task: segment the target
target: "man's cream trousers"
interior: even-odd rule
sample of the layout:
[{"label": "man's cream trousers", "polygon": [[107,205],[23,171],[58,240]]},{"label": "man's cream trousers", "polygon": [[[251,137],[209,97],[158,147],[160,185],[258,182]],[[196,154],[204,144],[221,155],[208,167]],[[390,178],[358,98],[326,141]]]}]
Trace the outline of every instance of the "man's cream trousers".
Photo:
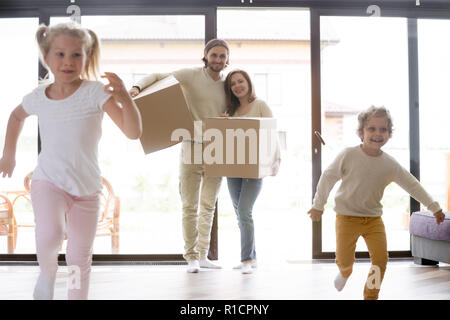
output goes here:
[{"label": "man's cream trousers", "polygon": [[[182,203],[182,209],[183,213],[182,220],[183,235],[185,244],[185,252],[183,256],[187,261],[205,259],[208,254],[210,242],[210,237],[216,203],[221,183],[222,177],[206,177],[204,174],[204,164],[194,164],[194,152],[203,152],[203,148],[194,148],[194,144],[183,142],[182,146],[180,170],[180,192]],[[190,159],[186,158],[188,148],[191,148]],[[202,159],[201,155],[198,159]]]}]

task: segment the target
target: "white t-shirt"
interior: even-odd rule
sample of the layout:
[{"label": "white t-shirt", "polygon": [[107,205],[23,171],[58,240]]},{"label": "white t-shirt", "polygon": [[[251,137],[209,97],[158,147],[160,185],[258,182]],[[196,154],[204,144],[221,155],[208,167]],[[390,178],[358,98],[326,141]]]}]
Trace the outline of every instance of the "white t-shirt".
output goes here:
[{"label": "white t-shirt", "polygon": [[45,91],[49,84],[39,86],[23,98],[22,105],[26,113],[38,116],[39,129],[41,140],[41,151],[38,158],[38,164],[33,174],[33,179],[47,181],[52,183],[59,188],[74,196],[82,196],[89,195],[101,190],[101,174],[98,162],[98,144],[102,134],[103,104],[112,96],[104,92],[104,86],[101,82],[84,80],[79,87],[71,96],[61,100],[52,100],[46,96]]},{"label": "white t-shirt", "polygon": [[380,203],[383,196],[384,190],[389,183],[394,182],[410,194],[414,198],[423,204],[433,213],[441,210],[439,205],[425,190],[414,176],[405,169],[392,157],[384,152],[379,156],[368,156],[359,145],[354,147],[350,147],[343,150],[323,173],[319,180],[316,194],[313,201],[313,208],[323,211],[330,192],[337,181],[342,180],[341,184],[335,196],[335,212],[338,214],[351,216],[374,217],[382,215],[382,204]]}]

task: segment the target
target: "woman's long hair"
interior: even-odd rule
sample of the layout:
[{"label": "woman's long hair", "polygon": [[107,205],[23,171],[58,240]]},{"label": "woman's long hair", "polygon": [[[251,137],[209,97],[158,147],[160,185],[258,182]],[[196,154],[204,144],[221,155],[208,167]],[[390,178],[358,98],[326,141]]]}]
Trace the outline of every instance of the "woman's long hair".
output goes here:
[{"label": "woman's long hair", "polygon": [[243,70],[238,69],[232,71],[228,74],[226,78],[224,87],[226,96],[226,112],[231,116],[233,116],[240,105],[240,101],[233,93],[231,89],[231,78],[234,74],[239,73],[245,78],[248,84],[248,101],[249,103],[253,102],[256,98],[255,92],[254,91],[254,87],[250,78],[247,72]]}]

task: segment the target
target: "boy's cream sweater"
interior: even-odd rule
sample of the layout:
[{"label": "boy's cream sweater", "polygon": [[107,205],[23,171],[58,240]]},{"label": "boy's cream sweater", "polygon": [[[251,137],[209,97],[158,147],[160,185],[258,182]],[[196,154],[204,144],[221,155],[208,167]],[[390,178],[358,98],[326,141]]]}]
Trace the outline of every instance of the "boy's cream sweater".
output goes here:
[{"label": "boy's cream sweater", "polygon": [[395,159],[384,152],[379,156],[374,157],[366,154],[359,146],[344,149],[323,173],[319,181],[316,194],[313,201],[313,208],[323,211],[330,192],[337,181],[343,180],[335,196],[335,212],[339,214],[351,216],[373,217],[382,215],[382,206],[380,202],[383,196],[384,189],[392,182],[396,183],[411,195],[415,199],[425,205],[428,209],[434,213],[441,209],[438,203],[426,192],[417,179],[401,166]]}]

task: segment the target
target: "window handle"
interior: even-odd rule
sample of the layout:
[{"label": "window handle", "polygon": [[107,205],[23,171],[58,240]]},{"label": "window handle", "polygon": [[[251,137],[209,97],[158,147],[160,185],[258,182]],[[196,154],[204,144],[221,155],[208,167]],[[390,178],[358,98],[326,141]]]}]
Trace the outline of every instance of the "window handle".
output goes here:
[{"label": "window handle", "polygon": [[325,142],[320,133],[321,132],[315,131],[314,132],[314,133],[319,140],[324,146],[325,144]]}]

